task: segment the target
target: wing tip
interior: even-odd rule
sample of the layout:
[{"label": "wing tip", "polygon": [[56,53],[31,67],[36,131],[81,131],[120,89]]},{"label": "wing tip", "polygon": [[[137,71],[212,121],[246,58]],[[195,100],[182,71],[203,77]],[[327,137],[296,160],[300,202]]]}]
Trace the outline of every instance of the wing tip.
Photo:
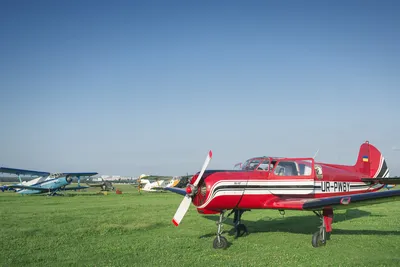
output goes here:
[{"label": "wing tip", "polygon": [[210,149],[209,153],[209,157],[212,158],[212,151]]},{"label": "wing tip", "polygon": [[175,219],[172,219],[173,224],[176,226],[180,225],[179,224]]}]

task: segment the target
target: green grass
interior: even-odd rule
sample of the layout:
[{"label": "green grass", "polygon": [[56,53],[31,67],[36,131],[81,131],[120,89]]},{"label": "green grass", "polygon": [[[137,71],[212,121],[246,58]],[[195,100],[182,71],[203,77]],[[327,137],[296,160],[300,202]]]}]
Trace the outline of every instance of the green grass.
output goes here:
[{"label": "green grass", "polygon": [[124,194],[95,195],[98,189],[91,189],[87,192],[71,192],[62,197],[32,196],[23,196],[10,192],[0,194],[1,233],[0,244],[0,266],[397,266],[400,261],[400,202],[395,202],[335,212],[332,236],[326,247],[316,248],[311,247],[311,236],[317,229],[320,220],[311,212],[288,211],[283,218],[277,210],[254,210],[244,213],[243,220],[251,234],[235,240],[229,231],[232,227],[232,218],[227,219],[224,230],[230,245],[226,250],[216,250],[212,248],[212,242],[215,236],[217,216],[201,216],[192,205],[180,226],[176,228],[170,221],[183,197],[172,193],[151,193],[143,192],[140,196],[132,185],[116,185]]}]

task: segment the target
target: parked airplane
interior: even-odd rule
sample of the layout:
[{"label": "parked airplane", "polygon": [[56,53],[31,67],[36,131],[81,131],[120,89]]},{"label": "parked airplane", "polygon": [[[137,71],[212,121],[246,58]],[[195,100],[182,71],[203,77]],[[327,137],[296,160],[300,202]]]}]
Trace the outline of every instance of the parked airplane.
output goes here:
[{"label": "parked airplane", "polygon": [[[23,185],[28,186],[33,185],[37,183],[41,182],[47,179],[48,177],[48,173],[44,172],[41,172],[31,171],[31,175],[34,176],[40,176],[38,177],[28,181],[22,181],[22,180],[19,174],[18,176],[20,183],[16,185]],[[0,186],[0,190],[3,192],[7,190],[11,190],[16,192],[22,190],[20,189],[14,188],[10,188],[10,185],[2,185],[4,186]],[[2,172],[2,169],[7,169],[5,168],[0,168],[0,172]],[[13,172],[12,172],[12,174],[17,174]]]},{"label": "parked airplane", "polygon": [[104,179],[103,178],[101,183],[91,183],[93,184],[85,183],[90,187],[100,187],[101,189],[101,191],[111,191],[115,190],[115,189],[111,181],[104,181]]},{"label": "parked airplane", "polygon": [[231,210],[234,215],[235,238],[247,232],[246,226],[241,223],[241,217],[244,212],[253,209],[276,209],[282,212],[286,210],[298,210],[313,211],[322,221],[320,229],[312,235],[312,246],[318,247],[326,244],[327,236],[332,230],[333,210],[343,208],[400,200],[400,190],[394,190],[378,191],[388,184],[400,184],[400,178],[389,178],[389,169],[384,158],[378,149],[367,141],[361,145],[356,165],[343,165],[315,162],[313,158],[293,158],[259,157],[249,159],[245,162],[240,170],[206,170],[213,153],[210,151],[200,172],[195,174],[185,189],[175,188],[164,188],[184,196],[172,220],[174,224],[178,226],[192,202],[200,214],[220,214],[218,225],[217,235],[213,243],[213,248],[227,248],[227,239],[222,236],[222,224],[225,218],[226,211]]},{"label": "parked airplane", "polygon": [[166,183],[165,187],[176,187],[179,183],[181,179],[182,178],[176,177],[174,177]]},{"label": "parked airplane", "polygon": [[141,190],[151,192],[156,192],[163,191],[164,187],[164,180],[161,180],[151,181],[148,179],[142,179],[144,178],[140,179]]},{"label": "parked airplane", "polygon": [[[85,176],[92,176],[97,174],[97,172],[58,173],[41,172],[37,171],[19,169],[9,168],[5,168],[0,168],[0,173],[17,174],[20,181],[20,184],[6,185],[7,189],[16,189],[16,192],[20,194],[38,194],[47,193],[52,196],[56,195],[59,192],[69,190],[76,190],[88,188],[87,186],[80,186],[80,177]],[[19,176],[26,175],[41,176],[24,184]],[[67,187],[72,181],[72,177],[78,177],[78,186],[74,187]],[[6,188],[1,189],[4,191]]]}]

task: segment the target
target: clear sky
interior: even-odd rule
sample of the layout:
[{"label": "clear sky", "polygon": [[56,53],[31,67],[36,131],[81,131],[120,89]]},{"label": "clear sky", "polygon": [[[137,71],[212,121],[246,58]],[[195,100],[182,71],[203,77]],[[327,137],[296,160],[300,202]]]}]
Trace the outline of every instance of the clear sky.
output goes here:
[{"label": "clear sky", "polygon": [[102,174],[138,176],[142,173],[178,175],[199,171],[210,148],[215,154],[209,168],[232,168],[235,163],[260,155],[312,157],[319,147],[318,161],[354,164],[361,143],[367,140],[378,147],[385,156],[393,175],[400,175],[400,150],[400,123],[400,1],[392,1],[134,1],[4,1],[0,1],[0,166],[49,171],[96,171]]}]

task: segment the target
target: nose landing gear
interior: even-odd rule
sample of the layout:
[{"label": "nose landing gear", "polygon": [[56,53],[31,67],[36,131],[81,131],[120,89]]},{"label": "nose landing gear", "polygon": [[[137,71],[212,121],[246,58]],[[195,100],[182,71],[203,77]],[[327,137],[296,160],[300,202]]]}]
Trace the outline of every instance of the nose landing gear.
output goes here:
[{"label": "nose landing gear", "polygon": [[228,245],[227,239],[221,235],[223,230],[223,222],[225,219],[224,215],[226,211],[227,210],[222,210],[224,211],[221,211],[219,219],[216,224],[217,224],[217,235],[213,242],[213,248],[216,249],[225,249]]},{"label": "nose landing gear", "polygon": [[[227,218],[228,217],[233,213],[234,213],[234,219],[233,219],[235,234],[235,239],[248,233],[247,227],[243,224],[241,222],[241,217],[244,212],[249,210],[244,210],[234,209],[228,214]],[[217,235],[213,242],[213,247],[216,249],[223,249],[227,247],[228,245],[227,239],[221,235],[223,226],[223,221],[225,221],[226,217],[224,217],[226,210],[223,210],[220,214],[219,220],[216,223],[218,227],[217,230]]]}]

